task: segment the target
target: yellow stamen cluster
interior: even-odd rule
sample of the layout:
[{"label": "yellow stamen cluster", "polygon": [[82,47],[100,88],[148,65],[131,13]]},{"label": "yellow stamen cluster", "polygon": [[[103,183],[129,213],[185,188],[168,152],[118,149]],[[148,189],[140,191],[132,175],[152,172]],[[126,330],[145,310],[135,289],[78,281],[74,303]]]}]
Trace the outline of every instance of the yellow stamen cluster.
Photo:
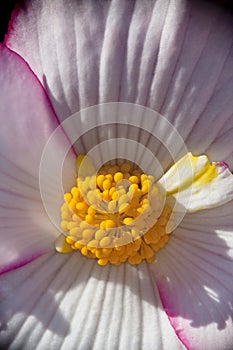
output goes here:
[{"label": "yellow stamen cluster", "polygon": [[56,248],[60,252],[67,252],[78,249],[85,257],[98,259],[98,264],[103,266],[109,263],[116,265],[126,262],[133,264],[139,264],[144,260],[151,264],[155,259],[155,253],[168,242],[169,236],[166,232],[166,226],[171,214],[171,208],[166,204],[163,209],[159,190],[155,183],[154,177],[143,173],[139,168],[129,162],[125,162],[120,165],[105,164],[96,175],[77,176],[76,184],[69,193],[64,194],[64,203],[61,208],[61,227],[65,233],[63,245],[58,244]]}]

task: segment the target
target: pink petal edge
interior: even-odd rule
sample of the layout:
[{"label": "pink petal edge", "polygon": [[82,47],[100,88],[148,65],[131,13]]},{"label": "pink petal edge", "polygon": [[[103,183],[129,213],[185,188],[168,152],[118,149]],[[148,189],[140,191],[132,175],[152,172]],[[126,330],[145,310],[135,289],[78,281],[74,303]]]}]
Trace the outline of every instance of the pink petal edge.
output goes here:
[{"label": "pink petal edge", "polygon": [[0,268],[0,276],[4,274],[12,271],[22,267],[32,262],[42,256],[46,254],[52,250],[48,249],[34,254],[17,262],[13,262],[13,263],[3,267],[4,268]]},{"label": "pink petal edge", "polygon": [[7,30],[6,34],[4,36],[3,45],[6,46],[7,46],[7,41],[10,36],[11,33],[10,33],[13,29],[13,25],[14,21],[21,9],[22,1],[23,0],[19,0],[19,2],[15,4],[15,6],[11,13],[10,19],[8,23]]},{"label": "pink petal edge", "polygon": [[[53,117],[58,126],[59,124],[60,126],[60,122],[57,116],[53,106],[50,100],[47,92],[42,84],[35,73],[32,69],[27,61],[19,54],[15,51],[10,48],[5,44],[5,39],[3,43],[0,43],[0,52],[2,49],[6,49],[8,50],[18,57],[27,67],[30,71],[30,72],[34,77],[37,82],[44,91],[44,94],[47,101],[46,101],[48,105],[51,110]],[[65,130],[64,133],[65,135]]]},{"label": "pink petal edge", "polygon": [[[27,74],[30,78],[33,84],[37,85],[37,89],[40,93],[43,98],[42,105],[42,111],[45,110],[45,118],[49,117],[48,122],[47,136],[41,136],[41,146],[43,151],[43,145],[46,141],[46,137],[48,137],[59,125],[59,121],[50,100],[49,101],[48,95],[35,73],[32,70],[27,62],[17,53],[10,49],[4,44],[0,44],[0,53],[7,52],[14,57],[15,68],[17,69],[17,63],[21,67],[20,69],[24,68]],[[17,259],[9,257],[8,253],[8,258],[5,262],[3,261],[0,268],[0,275],[16,269],[25,265],[31,262],[41,256],[45,254],[53,248],[52,244],[48,242],[47,247],[44,243],[43,246],[35,246],[36,242],[33,242],[35,249],[31,249],[29,245],[24,247],[22,251],[16,246],[18,253]],[[24,168],[20,169],[19,164],[14,163],[14,156],[17,159],[17,154],[15,155],[13,153],[13,157],[9,157],[9,164],[7,164],[8,169],[10,164],[16,168],[19,168],[22,174],[25,172],[25,176],[27,175]],[[39,195],[39,182],[35,179],[29,174],[29,178],[31,177],[33,179],[33,183],[34,193],[37,189]],[[3,173],[5,182],[2,184],[4,192],[5,189],[8,194],[8,186],[6,180],[6,174]],[[2,247],[7,250],[8,244],[14,244],[16,234],[6,246],[2,241]],[[40,159],[41,155],[41,151],[40,147],[35,149],[36,154],[36,158]],[[70,143],[64,130],[63,132],[65,144]],[[17,182],[17,176],[12,176],[14,177],[10,177],[11,181]],[[27,186],[28,177],[25,177],[25,182],[24,187]],[[18,195],[21,195],[19,189],[19,185],[16,186]],[[71,152],[73,155],[74,153],[71,145],[70,144]],[[53,226],[51,224],[51,234],[53,230]],[[17,79],[17,75],[16,73],[15,79]],[[3,202],[6,199],[2,198]],[[3,231],[4,229],[3,225],[2,227]],[[30,202],[32,200],[29,198]],[[26,200],[26,197],[23,198]],[[41,206],[42,208],[42,201]],[[3,152],[4,155],[4,149]]]},{"label": "pink petal edge", "polygon": [[[176,321],[176,319],[172,317],[172,315],[166,305],[166,301],[164,297],[163,296],[163,289],[162,282],[158,281],[159,280],[155,278],[158,290],[162,305],[170,323],[174,330],[174,331],[178,338],[187,349],[188,350],[199,350],[192,347],[189,341],[189,338],[185,337],[182,333],[178,328],[178,321]],[[156,274],[154,273],[153,273],[154,275]],[[166,286],[165,287],[166,289]]]}]

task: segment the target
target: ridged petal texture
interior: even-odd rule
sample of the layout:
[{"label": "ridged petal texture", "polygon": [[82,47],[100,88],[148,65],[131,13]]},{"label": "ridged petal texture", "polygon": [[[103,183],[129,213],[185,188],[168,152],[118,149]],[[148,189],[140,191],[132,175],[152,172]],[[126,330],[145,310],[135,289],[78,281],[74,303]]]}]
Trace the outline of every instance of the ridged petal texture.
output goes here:
[{"label": "ridged petal texture", "polygon": [[9,33],[6,39],[6,44],[25,58],[46,88],[60,120],[85,107],[105,102],[120,101],[137,103],[151,108],[166,116],[178,130],[186,142],[187,147],[197,156],[206,152],[211,161],[226,161],[233,169],[233,160],[232,156],[233,142],[232,134],[233,122],[232,114],[233,106],[232,92],[233,86],[233,38],[232,17],[219,8],[202,1],[170,0],[124,1],[50,1],[25,1],[24,7],[14,12]]},{"label": "ridged petal texture", "polygon": [[[27,61],[46,89],[60,121],[83,108],[100,103],[113,101],[132,102],[149,107],[161,113],[178,129],[188,148],[195,155],[206,153],[211,161],[226,161],[233,170],[232,152],[233,148],[233,98],[233,36],[232,17],[219,8],[202,1],[169,0],[127,1],[31,1],[27,0],[14,14],[6,44],[22,56]],[[50,345],[52,349],[84,349],[93,348],[172,349],[179,348],[180,344],[172,332],[158,302],[156,289],[150,279],[147,267],[143,265],[136,269],[129,266],[102,269],[74,255],[70,257],[48,255],[25,267],[2,277],[3,308],[6,321],[3,326],[2,344],[13,349],[21,348],[30,349],[31,344],[38,344],[38,349],[45,349]],[[158,262],[154,268],[163,305],[179,338],[190,349],[230,350],[232,343],[232,324],[230,320],[232,313],[232,203],[223,207],[187,216],[174,234],[169,244],[159,255]],[[98,140],[98,128],[92,137]]]},{"label": "ridged petal texture", "polygon": [[129,265],[123,265],[119,267],[99,267],[95,262],[82,257],[75,253],[71,255],[61,255],[54,253],[49,253],[22,268],[4,275],[0,278],[1,308],[1,334],[0,341],[1,349],[47,350],[49,346],[50,350],[105,349],[133,349],[137,350],[174,349],[184,349],[175,334],[164,312],[151,274],[147,265],[142,265],[137,268]]},{"label": "ridged petal texture", "polygon": [[[0,273],[22,265],[52,248],[54,239],[59,233],[55,230],[44,209],[39,188],[39,167],[43,149],[48,139],[58,124],[48,98],[41,84],[23,59],[4,46],[0,46],[0,84],[1,88],[0,99],[0,116],[1,120],[0,137],[0,232],[1,236],[0,255]],[[60,140],[60,148],[68,143],[64,133]],[[51,180],[48,176],[48,190]],[[53,150],[55,160],[57,150]],[[68,157],[69,163],[72,157]]]},{"label": "ridged petal texture", "polygon": [[221,349],[228,350],[232,349],[233,329],[232,315],[233,295],[233,271],[232,267],[233,251],[232,218],[233,200],[223,207],[187,214],[177,230],[172,234],[173,236],[170,242],[158,255],[158,259],[153,268],[163,305],[179,337],[189,349],[202,350],[217,350]]}]

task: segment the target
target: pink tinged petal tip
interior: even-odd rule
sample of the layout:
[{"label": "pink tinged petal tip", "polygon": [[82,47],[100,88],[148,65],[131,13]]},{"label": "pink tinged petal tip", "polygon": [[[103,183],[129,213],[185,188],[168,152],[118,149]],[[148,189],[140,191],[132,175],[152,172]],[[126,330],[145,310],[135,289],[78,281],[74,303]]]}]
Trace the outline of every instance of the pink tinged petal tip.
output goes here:
[{"label": "pink tinged petal tip", "polygon": [[[0,137],[0,234],[1,241],[0,252],[0,264],[2,273],[15,268],[21,266],[51,249],[52,243],[59,232],[54,228],[45,211],[41,198],[39,183],[39,168],[43,149],[50,136],[58,125],[57,119],[52,108],[45,91],[40,83],[25,61],[16,53],[1,45],[0,50],[0,84],[1,88],[0,103],[0,118],[1,122]],[[59,148],[70,146],[64,133],[61,132]],[[53,191],[51,178],[47,178],[47,188],[52,198],[58,199]],[[72,164],[73,154],[67,157],[67,163]],[[56,160],[57,148],[53,153]],[[58,212],[60,201],[56,202]],[[55,177],[57,174],[49,174]]]}]

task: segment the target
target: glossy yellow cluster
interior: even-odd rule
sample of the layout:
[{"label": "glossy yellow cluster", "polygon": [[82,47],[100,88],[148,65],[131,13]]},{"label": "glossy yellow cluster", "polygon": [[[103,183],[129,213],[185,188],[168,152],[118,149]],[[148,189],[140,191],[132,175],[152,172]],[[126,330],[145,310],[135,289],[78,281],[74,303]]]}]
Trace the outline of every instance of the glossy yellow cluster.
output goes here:
[{"label": "glossy yellow cluster", "polygon": [[155,259],[155,253],[168,242],[169,236],[166,232],[166,226],[171,214],[171,209],[167,204],[162,209],[160,194],[153,176],[144,174],[139,168],[129,162],[125,162],[120,165],[105,164],[96,175],[77,176],[76,184],[69,193],[64,194],[64,203],[61,208],[61,227],[67,236],[59,237],[56,246],[57,251],[65,253],[74,250],[79,250],[85,257],[98,259],[98,264],[103,266],[109,263],[116,265],[126,262],[133,264],[139,264],[144,260],[151,264]]}]

